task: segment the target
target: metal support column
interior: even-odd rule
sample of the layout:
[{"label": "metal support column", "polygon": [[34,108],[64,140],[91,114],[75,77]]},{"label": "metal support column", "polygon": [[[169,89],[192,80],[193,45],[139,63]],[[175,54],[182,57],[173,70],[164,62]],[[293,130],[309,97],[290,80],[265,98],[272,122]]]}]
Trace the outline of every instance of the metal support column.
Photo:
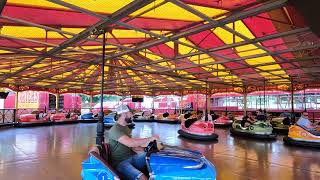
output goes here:
[{"label": "metal support column", "polygon": [[211,111],[211,94],[209,91],[207,101],[207,109],[208,107],[207,111],[209,115]]},{"label": "metal support column", "polygon": [[15,109],[18,109],[18,101],[19,91],[16,91],[15,102]]},{"label": "metal support column", "polygon": [[155,96],[153,94],[152,99],[152,114],[156,113],[155,112],[154,105],[154,98]]},{"label": "metal support column", "polygon": [[106,34],[104,30],[102,33],[103,37],[102,54],[101,71],[101,81],[100,106],[99,120],[97,124],[97,131],[96,144],[101,145],[104,141],[104,115],[103,104],[104,86],[104,80],[105,62],[105,52],[106,38]]},{"label": "metal support column", "polygon": [[2,12],[2,11],[4,8],[6,4],[7,0],[2,0],[0,3],[0,16]]},{"label": "metal support column", "polygon": [[207,84],[206,94],[205,107],[205,115],[204,113],[205,117],[205,121],[208,121],[208,101],[209,95],[208,97],[209,91],[209,85]]},{"label": "metal support column", "polygon": [[266,109],[266,86],[265,88],[266,84],[265,86],[266,81],[264,79],[264,98],[263,96],[264,100],[264,109]]},{"label": "metal support column", "polygon": [[58,93],[60,92],[56,93],[56,111],[59,111],[59,107],[60,109],[59,105],[60,97],[60,93]]},{"label": "metal support column", "polygon": [[262,102],[261,94],[259,90],[259,109],[263,109],[261,107],[262,103],[261,100]]},{"label": "metal support column", "polygon": [[92,112],[92,106],[93,100],[93,96],[94,95],[90,94],[89,107],[90,112]]},{"label": "metal support column", "polygon": [[294,123],[295,123],[294,107],[294,90],[293,81],[291,77],[290,76],[291,86],[291,122]]},{"label": "metal support column", "polygon": [[245,85],[244,90],[244,116],[248,115],[247,114],[247,88]]},{"label": "metal support column", "polygon": [[225,112],[227,116],[228,108],[228,89],[226,89],[226,103]]},{"label": "metal support column", "polygon": [[183,112],[183,108],[182,104],[183,98],[183,92],[180,97],[179,107],[180,111],[179,114],[182,114]]},{"label": "metal support column", "polygon": [[306,101],[306,94],[305,89],[306,91],[306,85],[304,85],[303,94],[303,100],[304,108],[304,112],[307,112]]}]

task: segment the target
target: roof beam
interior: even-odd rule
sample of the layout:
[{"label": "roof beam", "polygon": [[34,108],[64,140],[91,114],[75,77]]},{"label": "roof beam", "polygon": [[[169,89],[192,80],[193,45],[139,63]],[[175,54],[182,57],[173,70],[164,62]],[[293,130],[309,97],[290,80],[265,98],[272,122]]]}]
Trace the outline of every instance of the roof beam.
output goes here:
[{"label": "roof beam", "polygon": [[[176,5],[201,18],[213,25],[219,24],[219,22],[206,15],[181,1],[177,0],[167,0]],[[269,53],[269,50],[261,45],[252,41],[252,40],[248,38],[241,33],[238,32],[233,29],[228,27],[229,26],[222,25],[221,28],[241,38],[245,41],[251,44],[253,44],[257,47],[268,53]],[[290,63],[286,58],[284,58],[281,56],[276,55],[277,57]],[[287,0],[286,0],[282,0],[280,1],[287,2]],[[278,76],[277,74],[273,74],[273,75]],[[280,76],[278,77],[282,77],[282,78],[284,77]],[[240,62],[239,62],[239,63],[243,64]],[[259,70],[262,71],[264,70]]]},{"label": "roof beam", "polygon": [[[0,16],[0,18],[5,19],[9,21],[12,21],[20,24],[29,26],[36,27],[43,29],[47,31],[51,31],[63,34],[73,36],[74,36],[78,35],[67,31],[65,31],[55,28],[52,27],[39,24],[27,21],[15,18],[6,16]],[[124,49],[131,49],[128,47],[124,46],[120,44],[110,43],[111,42],[106,42],[106,45],[110,45],[118,47]],[[93,41],[97,42],[102,43],[102,40],[96,39],[89,37],[87,37],[86,40]]]},{"label": "roof beam", "polygon": [[[97,30],[103,29],[107,26],[113,24],[118,21],[139,9],[149,4],[155,0],[136,0],[115,12],[108,18],[101,20],[92,26],[84,30],[77,35],[65,41],[57,47],[54,48],[49,51],[45,54],[52,55],[56,54],[60,52],[64,49],[75,43],[80,41],[90,36],[93,31],[99,29]],[[41,57],[38,57],[37,59],[23,67],[13,73],[11,73],[0,79],[0,83],[4,81],[5,79],[13,77],[18,74],[38,63],[42,61],[45,58]]]},{"label": "roof beam", "polygon": [[[64,2],[60,0],[48,0],[50,1],[60,5],[71,9],[77,11],[102,19],[106,18],[106,16],[104,15],[99,14],[83,8],[73,5],[69,3]],[[141,32],[160,39],[166,41],[172,41],[169,39],[165,36],[154,33],[150,31],[145,30],[141,28],[136,27],[132,25],[122,22],[119,21],[119,22],[114,23],[120,26],[126,27],[126,28]],[[208,52],[206,50],[196,46],[193,46],[189,44],[182,42],[178,41],[180,40],[175,39],[173,41],[182,45],[195,49],[204,53]],[[222,58],[227,58],[218,54],[212,53],[212,55]],[[152,8],[147,10],[139,14],[140,15],[141,15],[153,9],[154,7]],[[163,1],[163,2],[157,5],[156,7],[160,6],[166,3],[166,1]],[[113,37],[117,40],[117,38],[111,33]],[[135,18],[133,17],[129,19],[131,20]],[[129,21],[127,18],[126,22]]]},{"label": "roof beam", "polygon": [[[288,36],[305,32],[310,31],[310,28],[306,27],[307,28],[302,28],[288,31],[265,36],[253,39],[252,42],[257,43],[265,41],[282,37]],[[236,42],[238,43],[229,44],[213,48],[207,50],[208,55],[209,54],[212,52],[219,51],[236,47],[250,44],[251,42],[246,41]],[[188,57],[193,56],[204,54],[203,52],[192,52],[194,53],[190,53],[182,55],[175,57],[175,59],[180,59]],[[167,59],[163,58],[163,59],[151,62],[151,63],[140,64],[136,66],[133,66],[133,68],[140,67],[147,65],[155,64],[167,61]]]},{"label": "roof beam", "polygon": [[0,3],[0,16],[2,12],[2,11],[4,8],[6,4],[7,0],[2,0]]},{"label": "roof beam", "polygon": [[263,12],[270,11],[277,8],[281,7],[286,4],[286,0],[279,0],[281,1],[276,1],[271,3],[265,4],[261,6],[254,8],[248,10],[243,12],[238,12],[220,20],[218,20],[216,24],[212,24],[210,23],[195,27],[185,31],[177,33],[166,38],[166,40],[161,39],[149,42],[144,43],[138,46],[136,46],[134,50],[128,50],[109,56],[105,57],[108,59],[112,59],[116,57],[119,57],[123,55],[135,52],[152,47],[157,45],[176,40],[180,38],[194,34],[210,29],[223,26],[224,25],[230,23],[234,21],[239,20],[253,16],[254,16]]},{"label": "roof beam", "polygon": [[[225,60],[215,61],[207,63],[201,64],[201,66],[205,66],[218,64],[222,64],[230,62],[236,62],[244,60],[249,59],[260,57],[262,57],[270,55],[276,55],[291,52],[299,51],[303,50],[312,49],[320,48],[320,44],[316,44],[314,45],[300,46],[298,47],[290,48],[283,50],[276,51],[268,53],[264,53],[247,56],[236,58],[232,60]],[[189,67],[187,68],[191,68],[193,67]],[[261,64],[262,66],[264,65],[262,64]],[[182,67],[181,69],[183,69]],[[178,68],[177,70],[179,70]]]}]

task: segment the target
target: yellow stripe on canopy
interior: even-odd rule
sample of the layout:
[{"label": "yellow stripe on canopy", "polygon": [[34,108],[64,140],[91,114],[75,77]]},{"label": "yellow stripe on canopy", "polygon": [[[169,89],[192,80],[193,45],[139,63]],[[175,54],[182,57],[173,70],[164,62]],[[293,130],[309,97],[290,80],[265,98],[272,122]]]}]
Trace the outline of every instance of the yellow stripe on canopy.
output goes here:
[{"label": "yellow stripe on canopy", "polygon": [[[1,35],[5,35],[10,36],[24,38],[41,38],[45,39],[46,37],[46,30],[39,28],[35,27],[23,26],[3,26],[1,30]],[[56,32],[48,31],[47,36],[49,38],[66,38],[60,34]],[[66,37],[71,37],[69,36],[68,36]]]},{"label": "yellow stripe on canopy", "polygon": [[[176,20],[195,21],[202,21],[202,19],[195,15],[173,4],[168,2],[168,3],[154,9],[141,16],[141,17],[156,18]],[[66,2],[74,5],[97,13],[101,13],[110,14],[115,12],[131,2],[133,0],[90,0],[92,1],[84,0],[69,0]],[[8,4],[26,5],[36,7],[51,8],[65,10],[71,10],[65,7],[52,3],[45,0],[8,0]],[[194,5],[190,5],[194,8],[200,11],[208,16],[213,17],[227,12],[226,10],[218,9],[214,8],[204,7]],[[130,16],[134,16],[138,15],[146,10],[154,7],[160,3],[161,3],[165,0],[156,0],[155,2],[148,5],[131,14]]]},{"label": "yellow stripe on canopy", "polygon": [[[92,11],[103,13],[112,13],[123,7],[129,3],[133,1],[134,0],[116,0],[118,1],[112,0],[90,0],[92,1],[84,0],[69,0],[66,2]],[[52,8],[64,10],[67,10],[68,8],[49,2],[46,0],[8,0],[7,3],[9,4],[26,5],[30,6],[48,8]]]},{"label": "yellow stripe on canopy", "polygon": [[[278,69],[283,73],[281,74],[285,75],[285,71],[282,71],[280,65],[276,64],[263,66],[263,64],[276,62],[273,57],[269,56],[264,56],[262,57],[261,57],[246,59],[245,62],[250,65],[257,65],[261,64],[262,65],[257,68],[258,69],[266,71],[271,70]],[[237,53],[240,57],[250,56],[258,54],[266,53],[265,51],[261,49],[256,49],[258,48],[254,45],[250,44],[248,45],[240,46],[235,48],[235,49]],[[236,36],[234,38],[233,34],[221,28],[217,28],[212,31],[225,43],[228,44],[244,41],[244,40]],[[250,39],[254,39],[255,37],[241,20],[235,22],[234,26],[236,31],[240,33],[246,37]],[[233,28],[232,22],[231,24],[227,24],[228,27]],[[264,76],[265,74],[260,73],[261,76]]]}]

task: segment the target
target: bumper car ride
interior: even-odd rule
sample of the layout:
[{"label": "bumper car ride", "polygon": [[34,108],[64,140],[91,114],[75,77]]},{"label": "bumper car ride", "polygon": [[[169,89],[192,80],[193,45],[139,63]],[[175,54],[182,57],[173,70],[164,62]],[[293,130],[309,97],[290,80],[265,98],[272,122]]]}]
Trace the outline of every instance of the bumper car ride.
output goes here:
[{"label": "bumper car ride", "polygon": [[241,125],[241,121],[236,121],[232,124],[232,128],[230,130],[231,134],[236,136],[240,136],[252,138],[263,139],[267,139],[271,140],[276,138],[276,134],[274,134],[272,133],[273,129],[270,123],[259,121],[252,124],[247,127],[243,128]]},{"label": "bumper car ride", "polygon": [[57,114],[52,114],[50,118],[54,123],[54,124],[58,125],[63,124],[72,124],[79,123],[78,119],[78,115],[77,115],[74,113],[55,113]]},{"label": "bumper car ride", "polygon": [[234,120],[230,119],[226,116],[222,116],[218,118],[217,118],[214,122],[215,127],[228,127],[232,125],[233,121]]},{"label": "bumper car ride", "polygon": [[212,121],[205,121],[194,119],[189,119],[185,121],[184,120],[181,124],[181,128],[178,131],[179,135],[186,138],[198,140],[205,140],[203,141],[210,140],[216,140],[218,137],[218,135],[214,133],[214,125]]},{"label": "bumper car ride", "polygon": [[[200,152],[166,146],[162,150],[158,150],[157,147],[156,142],[151,142],[145,150],[147,154],[146,158],[147,166],[149,173],[149,179],[157,180],[164,179],[168,180],[181,179],[199,179],[216,180],[216,171],[214,165],[203,156]],[[121,178],[117,173],[109,164],[109,149],[107,144],[103,144],[102,146],[93,148],[89,154],[89,158],[82,162],[82,168],[81,175],[83,180],[92,180],[113,179],[117,180]]]},{"label": "bumper car ride", "polygon": [[147,115],[146,116],[144,112],[137,112],[139,113],[135,113],[133,116],[133,121],[136,122],[156,122],[155,117],[153,114]]},{"label": "bumper car ride", "polygon": [[273,127],[273,131],[279,133],[284,134],[288,134],[289,129],[290,125],[287,125],[283,124],[283,122],[284,118],[280,117],[278,118],[273,118],[270,123],[271,123],[272,127]]},{"label": "bumper car ride", "polygon": [[94,118],[94,116],[92,112],[88,113],[87,113],[80,116],[80,120],[78,120],[82,123],[97,123],[98,121],[98,119]]},{"label": "bumper car ride", "polygon": [[292,125],[291,127],[290,125],[288,136],[284,137],[283,140],[285,144],[290,145],[302,146],[309,147],[320,148],[320,136],[318,136],[301,127],[296,125]]},{"label": "bumper car ride", "polygon": [[173,124],[177,124],[181,123],[177,115],[173,114],[168,115],[170,114],[168,113],[162,113],[164,114],[157,115],[155,119],[156,119],[156,122],[161,123]]},{"label": "bumper car ride", "polygon": [[16,124],[14,125],[17,127],[26,127],[41,126],[52,125],[53,123],[53,122],[49,120],[49,116],[47,115],[43,117],[40,117],[39,114],[21,114]]}]

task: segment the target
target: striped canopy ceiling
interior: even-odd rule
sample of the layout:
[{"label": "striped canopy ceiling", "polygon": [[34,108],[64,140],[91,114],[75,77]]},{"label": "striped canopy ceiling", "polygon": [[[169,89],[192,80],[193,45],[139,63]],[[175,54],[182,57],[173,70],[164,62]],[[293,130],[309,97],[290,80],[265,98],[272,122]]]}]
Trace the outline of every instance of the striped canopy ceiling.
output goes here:
[{"label": "striped canopy ceiling", "polygon": [[268,1],[264,0],[84,0],[7,0],[0,17],[0,84],[4,87],[12,87],[20,89],[49,90],[58,90],[62,92],[73,92],[96,93],[100,91],[103,31],[106,37],[105,78],[105,92],[114,93],[150,94],[167,91],[202,90],[208,88],[218,88],[290,84],[290,80],[296,83],[316,83],[320,72],[316,61],[319,57],[319,39],[308,27],[303,18],[287,0]]}]

